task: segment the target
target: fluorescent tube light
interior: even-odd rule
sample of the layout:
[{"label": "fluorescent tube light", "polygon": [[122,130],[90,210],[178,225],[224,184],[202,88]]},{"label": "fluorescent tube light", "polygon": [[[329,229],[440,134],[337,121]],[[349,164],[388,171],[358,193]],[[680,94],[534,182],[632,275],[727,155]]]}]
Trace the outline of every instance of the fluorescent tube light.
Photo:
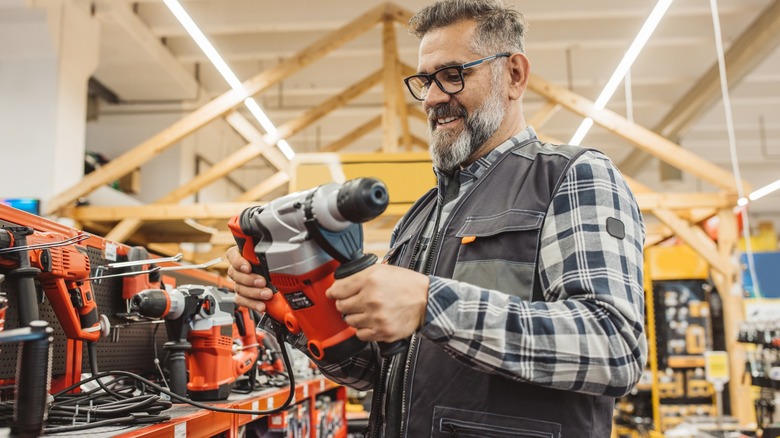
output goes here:
[{"label": "fluorescent tube light", "polygon": [[747,198],[741,198],[737,201],[738,206],[743,206],[747,205],[750,201],[754,201],[780,189],[780,179],[774,182],[767,185],[750,193]]},{"label": "fluorescent tube light", "polygon": [[[181,5],[178,0],[162,0],[165,4],[212,63],[220,74],[234,90],[246,93],[242,83],[237,77],[214,47]],[[279,148],[288,159],[292,159],[295,154],[289,144],[283,139],[278,138],[278,132],[275,126],[268,117],[253,97],[247,97],[244,102],[250,112]]]},{"label": "fluorescent tube light", "polygon": [[[659,0],[620,62],[597,99],[594,104],[594,107],[599,110],[604,108],[615,92],[618,86],[628,72],[666,12],[671,4],[673,0]],[[581,124],[568,144],[579,145],[593,124],[593,120],[587,117]]]}]

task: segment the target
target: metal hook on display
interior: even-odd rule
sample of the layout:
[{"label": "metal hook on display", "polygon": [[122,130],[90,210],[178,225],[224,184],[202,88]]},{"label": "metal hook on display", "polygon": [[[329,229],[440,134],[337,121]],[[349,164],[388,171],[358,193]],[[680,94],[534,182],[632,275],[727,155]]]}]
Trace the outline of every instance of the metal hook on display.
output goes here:
[{"label": "metal hook on display", "polygon": [[[222,261],[222,257],[218,257],[209,261],[199,264],[162,267],[157,266],[148,270],[101,275],[103,270],[101,265],[96,269],[96,275],[87,279],[88,280],[101,280],[106,278],[123,277],[155,272],[164,272],[197,269],[205,269]],[[121,262],[124,263],[137,263],[135,262]],[[126,266],[134,266],[132,265],[123,265]]]},{"label": "metal hook on display", "polygon": [[26,245],[0,249],[0,254],[4,254],[24,251],[51,248],[63,246],[67,246],[81,242],[90,238],[90,236],[86,234],[80,234],[80,235],[68,238],[58,242],[49,243]]},{"label": "metal hook on display", "polygon": [[[170,257],[150,259],[138,260],[110,263],[106,265],[107,268],[112,269],[122,268],[142,265],[147,264],[151,264],[169,262],[177,262],[181,261],[183,257],[182,252]],[[136,274],[141,272],[133,272]]]}]

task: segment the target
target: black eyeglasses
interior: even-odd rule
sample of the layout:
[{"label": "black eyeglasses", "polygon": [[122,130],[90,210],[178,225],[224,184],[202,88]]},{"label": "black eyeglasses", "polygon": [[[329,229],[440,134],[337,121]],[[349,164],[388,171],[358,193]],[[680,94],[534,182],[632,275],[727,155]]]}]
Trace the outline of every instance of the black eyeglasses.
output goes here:
[{"label": "black eyeglasses", "polygon": [[405,78],[404,81],[413,97],[420,101],[424,101],[429,93],[432,82],[435,82],[442,91],[450,96],[458,93],[464,89],[464,84],[463,70],[469,68],[479,65],[487,61],[501,57],[510,57],[511,53],[505,52],[466,63],[461,65],[449,66],[444,67],[430,74],[418,74]]}]

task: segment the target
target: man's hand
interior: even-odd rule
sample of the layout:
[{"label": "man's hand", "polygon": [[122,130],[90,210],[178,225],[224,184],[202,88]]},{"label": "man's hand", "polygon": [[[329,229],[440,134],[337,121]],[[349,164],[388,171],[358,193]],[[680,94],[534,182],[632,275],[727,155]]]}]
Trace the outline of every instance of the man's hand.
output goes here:
[{"label": "man's hand", "polygon": [[336,300],[336,308],[344,315],[344,322],[357,329],[358,338],[365,341],[377,341],[390,342],[406,338],[419,328],[424,320],[427,303],[429,279],[425,275],[406,269],[393,266],[378,264],[343,279],[338,280],[325,292],[328,298]]},{"label": "man's hand", "polygon": [[260,275],[252,273],[250,263],[242,257],[236,246],[233,246],[225,253],[230,265],[227,272],[228,276],[236,283],[234,289],[237,294],[235,301],[236,304],[262,312],[266,311],[265,301],[270,300],[273,295],[272,289],[267,288],[265,279]]}]

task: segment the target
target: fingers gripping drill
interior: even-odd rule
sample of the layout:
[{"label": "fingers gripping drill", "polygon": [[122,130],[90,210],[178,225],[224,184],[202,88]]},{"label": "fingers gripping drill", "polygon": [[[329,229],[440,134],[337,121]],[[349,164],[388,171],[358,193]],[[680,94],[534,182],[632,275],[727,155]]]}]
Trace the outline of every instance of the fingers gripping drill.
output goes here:
[{"label": "fingers gripping drill", "polygon": [[[229,225],[244,258],[250,262],[253,272],[263,276],[275,295],[266,303],[267,313],[280,329],[285,329],[294,334],[304,333],[308,341],[308,350],[315,359],[338,363],[365,347],[365,343],[357,338],[355,329],[345,323],[334,302],[326,298],[325,292],[335,280],[358,272],[374,264],[377,256],[363,253],[363,239],[361,223],[377,217],[386,209],[389,199],[385,185],[379,180],[371,178],[357,178],[341,184],[333,183],[284,196],[264,206],[251,207],[231,219]],[[404,346],[400,343],[378,343],[383,355],[395,354]]]}]

